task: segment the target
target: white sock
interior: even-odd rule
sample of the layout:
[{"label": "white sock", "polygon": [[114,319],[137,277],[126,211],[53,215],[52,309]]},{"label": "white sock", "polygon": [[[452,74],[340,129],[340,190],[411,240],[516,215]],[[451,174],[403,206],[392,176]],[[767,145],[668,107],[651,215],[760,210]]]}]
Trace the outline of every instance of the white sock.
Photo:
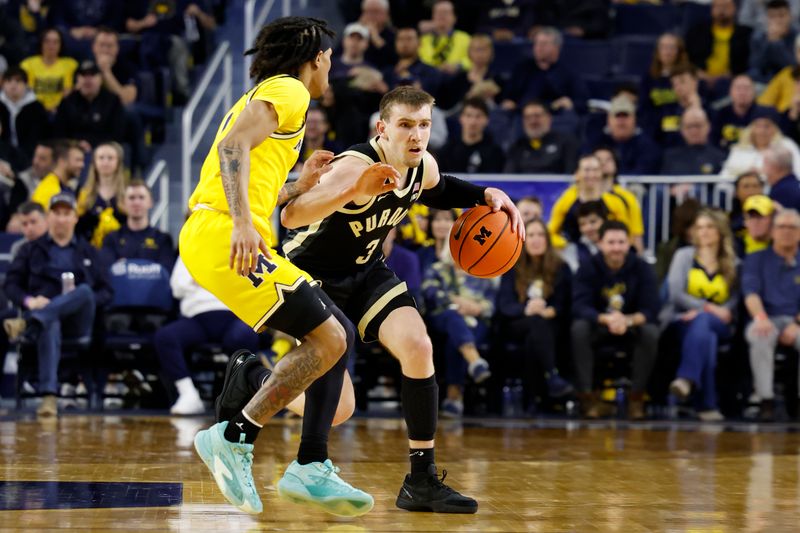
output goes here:
[{"label": "white sock", "polygon": [[192,381],[191,377],[185,377],[174,382],[178,391],[179,395],[199,395],[199,394]]}]

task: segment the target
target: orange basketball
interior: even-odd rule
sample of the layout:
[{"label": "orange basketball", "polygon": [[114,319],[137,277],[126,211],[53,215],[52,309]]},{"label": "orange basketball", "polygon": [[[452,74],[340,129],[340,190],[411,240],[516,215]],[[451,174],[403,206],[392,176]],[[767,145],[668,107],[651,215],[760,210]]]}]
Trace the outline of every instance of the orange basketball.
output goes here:
[{"label": "orange basketball", "polygon": [[463,213],[456,221],[450,233],[450,249],[453,259],[464,271],[473,276],[484,278],[490,278],[502,275],[514,265],[521,252],[523,243],[511,229],[511,219],[505,211],[493,212],[489,206],[478,206]]}]

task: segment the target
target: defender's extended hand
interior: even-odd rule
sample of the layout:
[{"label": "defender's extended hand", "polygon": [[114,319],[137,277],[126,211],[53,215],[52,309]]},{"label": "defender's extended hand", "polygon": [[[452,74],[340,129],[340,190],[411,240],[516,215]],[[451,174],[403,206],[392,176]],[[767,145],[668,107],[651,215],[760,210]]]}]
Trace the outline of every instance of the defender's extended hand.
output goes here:
[{"label": "defender's extended hand", "polygon": [[272,257],[268,247],[263,239],[254,226],[250,223],[244,223],[238,224],[234,223],[231,240],[230,268],[242,276],[246,276],[255,271],[258,263],[258,257],[260,251],[267,259],[271,259]]},{"label": "defender's extended hand", "polygon": [[319,183],[320,177],[331,169],[330,163],[334,157],[334,153],[327,150],[316,150],[305,162],[296,183],[301,192],[306,192]]}]

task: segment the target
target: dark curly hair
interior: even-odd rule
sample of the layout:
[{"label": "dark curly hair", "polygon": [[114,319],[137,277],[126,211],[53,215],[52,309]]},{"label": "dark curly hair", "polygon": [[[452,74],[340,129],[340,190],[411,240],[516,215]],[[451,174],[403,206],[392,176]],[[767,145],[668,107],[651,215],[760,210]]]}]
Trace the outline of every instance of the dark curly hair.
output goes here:
[{"label": "dark curly hair", "polygon": [[305,63],[315,59],[320,50],[335,38],[335,32],[329,28],[326,21],[308,17],[284,17],[276,20],[264,26],[260,31],[254,43],[254,47],[246,51],[244,55],[255,55],[250,69],[250,75],[257,83],[277,74],[299,75],[300,67]]}]

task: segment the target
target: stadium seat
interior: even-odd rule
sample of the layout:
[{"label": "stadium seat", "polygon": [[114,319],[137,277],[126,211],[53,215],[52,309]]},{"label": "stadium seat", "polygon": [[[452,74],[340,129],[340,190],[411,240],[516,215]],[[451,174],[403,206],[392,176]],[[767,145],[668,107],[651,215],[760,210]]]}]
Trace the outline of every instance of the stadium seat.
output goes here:
[{"label": "stadium seat", "polygon": [[517,39],[507,42],[498,42],[494,43],[494,57],[490,69],[502,78],[506,79],[510,77],[515,66],[524,59],[531,56],[532,50],[532,43],[526,39]]},{"label": "stadium seat", "polygon": [[584,41],[572,39],[565,40],[561,51],[560,60],[564,62],[573,72],[578,73],[583,76],[605,76],[610,72],[611,60],[611,46],[608,41]]},{"label": "stadium seat", "polygon": [[693,2],[685,2],[680,5],[681,13],[681,30],[682,35],[686,35],[687,31],[697,24],[711,19],[711,9],[709,4],[700,4]]},{"label": "stadium seat", "polygon": [[114,290],[114,298],[111,305],[103,314],[103,323],[106,333],[104,340],[106,353],[110,354],[116,365],[125,369],[143,369],[152,373],[158,373],[159,368],[153,349],[153,338],[155,331],[168,322],[172,316],[174,307],[169,282],[169,274],[157,263],[144,260],[136,260],[119,261],[111,267],[111,283]]},{"label": "stadium seat", "polygon": [[676,31],[682,23],[680,7],[673,5],[636,5],[616,4],[614,10],[615,30],[617,35],[658,35],[667,31]]},{"label": "stadium seat", "polygon": [[614,57],[618,58],[613,68],[615,75],[628,75],[643,76],[648,70],[652,61],[656,43],[656,37],[650,36],[625,36],[614,39]]}]

